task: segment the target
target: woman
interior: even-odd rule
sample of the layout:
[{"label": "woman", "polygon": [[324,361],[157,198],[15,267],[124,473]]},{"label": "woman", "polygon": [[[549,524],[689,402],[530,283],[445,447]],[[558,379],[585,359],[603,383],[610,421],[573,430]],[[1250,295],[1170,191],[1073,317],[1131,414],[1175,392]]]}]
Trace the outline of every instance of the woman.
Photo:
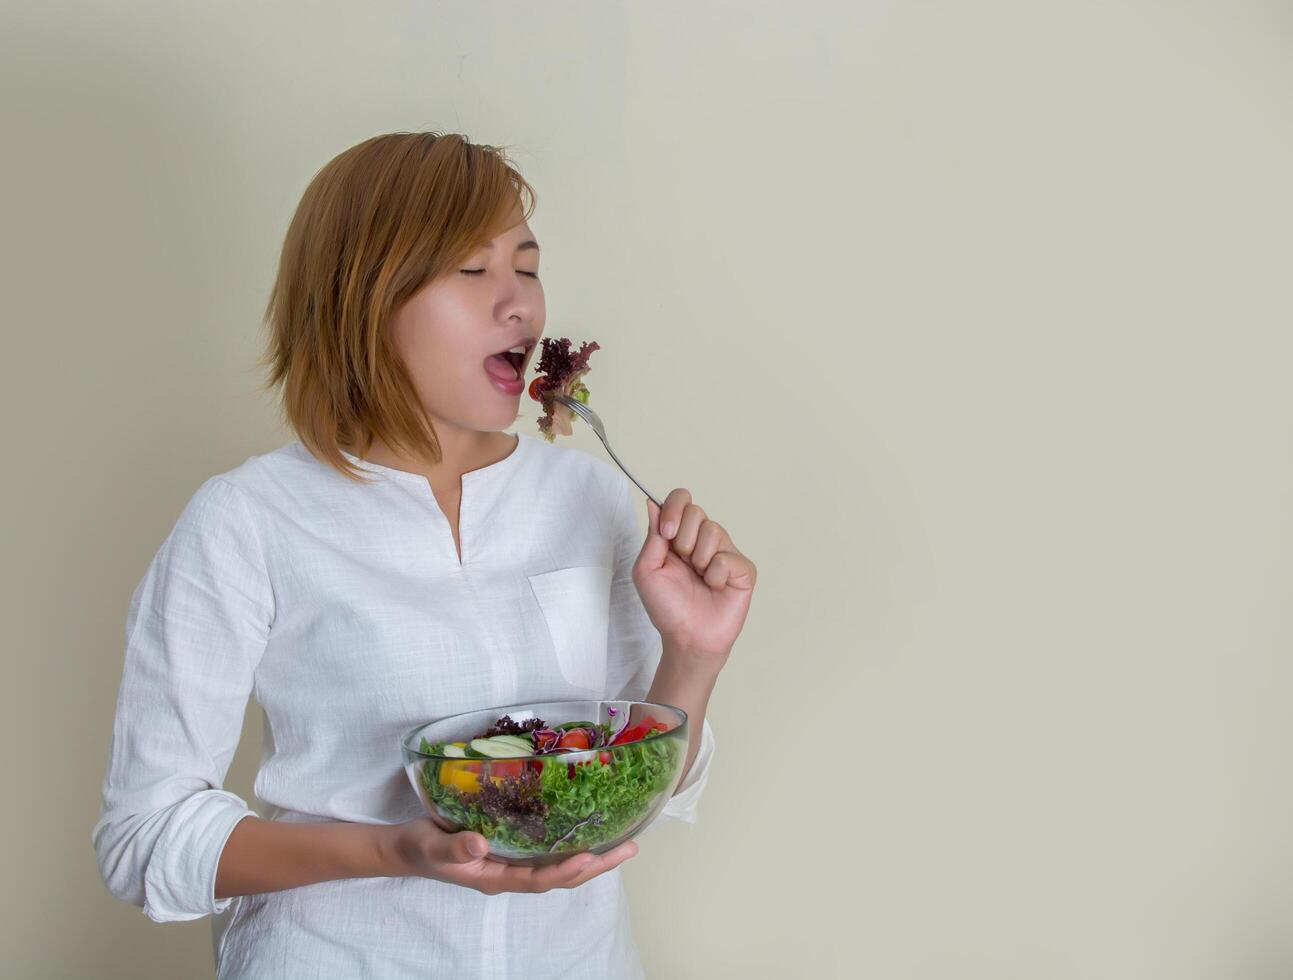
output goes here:
[{"label": "woman", "polygon": [[[690,715],[691,739],[679,788],[659,817],[693,821],[714,746],[705,711],[713,685],[746,618],[757,569],[681,487],[658,508],[646,502],[649,530],[639,545],[635,489],[619,470],[589,453],[502,431],[517,420],[523,373],[545,328],[544,296],[532,230],[533,190],[498,151],[451,134],[399,133],[369,139],[336,157],[311,181],[288,230],[270,306],[269,387],[281,386],[285,417],[299,438],[202,483],[153,559],[130,602],[124,666],[101,811],[92,835],[105,884],[158,922],[213,916],[217,975],[222,977],[641,977],[619,869],[636,844],[534,870],[488,859],[479,833],[444,833],[422,811],[398,759],[398,737],[420,722],[485,706],[577,698],[634,698],[675,704]],[[251,693],[264,710],[265,745],[254,788],[272,818],[262,819],[222,786]],[[524,356],[515,381],[492,355],[512,350]]]}]

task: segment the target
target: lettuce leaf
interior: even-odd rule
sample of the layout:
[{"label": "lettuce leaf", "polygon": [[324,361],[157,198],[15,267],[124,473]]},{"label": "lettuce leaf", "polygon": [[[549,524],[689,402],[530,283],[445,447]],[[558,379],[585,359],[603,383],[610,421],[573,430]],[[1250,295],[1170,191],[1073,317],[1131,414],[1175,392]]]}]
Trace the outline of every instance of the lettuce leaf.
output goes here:
[{"label": "lettuce leaf", "polygon": [[525,851],[540,849],[560,852],[580,850],[618,837],[645,816],[679,764],[683,743],[675,739],[660,739],[615,749],[612,764],[603,764],[596,756],[582,765],[563,761],[560,756],[545,756],[541,773],[527,768],[519,777],[506,777],[472,794],[439,783],[437,763],[429,761],[422,765],[423,782],[429,796],[456,824],[487,837],[496,848]]}]

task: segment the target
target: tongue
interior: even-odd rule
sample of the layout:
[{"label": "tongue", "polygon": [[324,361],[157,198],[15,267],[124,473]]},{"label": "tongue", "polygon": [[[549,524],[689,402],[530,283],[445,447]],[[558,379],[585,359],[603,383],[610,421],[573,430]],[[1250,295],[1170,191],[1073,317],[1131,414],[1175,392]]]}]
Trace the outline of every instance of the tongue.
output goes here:
[{"label": "tongue", "polygon": [[488,357],[484,363],[485,369],[491,376],[504,381],[512,381],[518,379],[519,375],[515,367],[506,358],[496,354]]}]

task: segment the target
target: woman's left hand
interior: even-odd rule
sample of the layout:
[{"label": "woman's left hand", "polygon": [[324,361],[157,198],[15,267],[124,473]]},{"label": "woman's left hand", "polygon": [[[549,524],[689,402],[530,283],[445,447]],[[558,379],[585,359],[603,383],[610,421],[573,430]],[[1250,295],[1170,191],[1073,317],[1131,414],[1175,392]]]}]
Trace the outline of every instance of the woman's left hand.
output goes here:
[{"label": "woman's left hand", "polygon": [[704,510],[692,502],[690,491],[677,487],[666,498],[661,509],[647,499],[649,526],[644,544],[633,568],[633,579],[650,618],[667,645],[717,671],[723,666],[745,621],[757,575],[756,565],[737,550],[725,528],[708,518]]}]

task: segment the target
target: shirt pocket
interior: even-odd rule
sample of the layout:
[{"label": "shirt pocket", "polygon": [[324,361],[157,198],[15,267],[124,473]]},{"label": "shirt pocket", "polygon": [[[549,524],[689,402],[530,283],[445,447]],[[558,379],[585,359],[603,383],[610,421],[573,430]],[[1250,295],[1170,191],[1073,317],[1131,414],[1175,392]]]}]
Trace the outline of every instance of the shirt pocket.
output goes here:
[{"label": "shirt pocket", "polygon": [[607,648],[612,568],[600,566],[575,566],[527,576],[547,627],[561,674],[573,686],[602,694],[607,678]]}]

